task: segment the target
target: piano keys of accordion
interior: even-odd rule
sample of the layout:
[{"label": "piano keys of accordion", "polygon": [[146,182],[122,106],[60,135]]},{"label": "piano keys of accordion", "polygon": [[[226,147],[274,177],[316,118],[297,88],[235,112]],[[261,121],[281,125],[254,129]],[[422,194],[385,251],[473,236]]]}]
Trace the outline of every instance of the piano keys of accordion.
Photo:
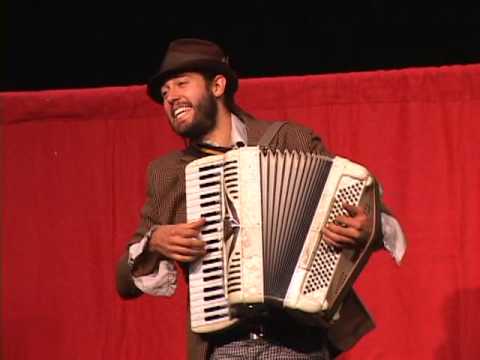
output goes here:
[{"label": "piano keys of accordion", "polygon": [[[189,284],[190,306],[190,318],[192,331],[199,333],[205,333],[220,330],[229,327],[237,321],[230,318],[230,312],[225,290],[223,251],[221,240],[217,239],[211,247],[207,246],[207,255],[190,265]],[[217,233],[211,236],[211,238],[219,237]],[[206,240],[208,244],[208,236]]]},{"label": "piano keys of accordion", "polygon": [[224,249],[223,243],[224,232],[223,225],[224,211],[222,181],[224,158],[223,155],[211,156],[196,160],[187,165],[185,169],[187,216],[187,221],[193,221],[202,217],[207,221],[201,230],[200,239],[205,242],[207,254],[202,258],[190,264],[189,271],[190,323],[192,331],[198,333],[207,333],[227,328],[236,322],[231,316],[225,292]]},{"label": "piano keys of accordion", "polygon": [[190,318],[192,331],[198,333],[206,333],[221,330],[230,327],[238,321],[237,319],[232,319],[230,315],[230,308],[225,299],[215,301],[210,301],[204,304],[200,301],[194,302],[190,304]]}]

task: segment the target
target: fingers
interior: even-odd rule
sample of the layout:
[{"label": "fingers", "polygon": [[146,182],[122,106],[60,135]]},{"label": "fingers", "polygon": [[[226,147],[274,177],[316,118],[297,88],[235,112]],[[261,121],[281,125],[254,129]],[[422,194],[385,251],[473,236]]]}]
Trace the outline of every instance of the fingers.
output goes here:
[{"label": "fingers", "polygon": [[204,225],[205,221],[204,219],[198,219],[198,220],[188,223],[172,225],[164,225],[158,226],[152,237],[149,246],[152,250],[159,252],[168,258],[182,262],[190,262],[206,254],[205,246],[205,242],[199,239],[202,226]]},{"label": "fingers", "polygon": [[200,257],[204,256],[206,254],[205,243],[202,241],[195,239],[187,240],[174,241],[159,249],[167,257],[171,259],[183,262],[190,262],[195,260]]},{"label": "fingers", "polygon": [[190,228],[186,226],[177,226],[179,227],[172,228],[170,233],[169,235],[173,237],[188,238],[196,238],[200,237],[200,235],[201,231],[199,230]]},{"label": "fingers", "polygon": [[170,235],[179,237],[184,238],[199,238],[201,230],[206,221],[202,218],[189,223],[173,225],[171,226],[170,231],[171,231]]},{"label": "fingers", "polygon": [[328,243],[333,246],[340,248],[353,248],[358,246],[362,243],[361,238],[361,233],[356,229],[346,227],[337,225],[331,223],[326,226],[323,231],[323,239]]},{"label": "fingers", "polygon": [[189,238],[173,237],[164,242],[162,245],[157,247],[157,251],[161,252],[165,256],[170,259],[182,262],[191,262],[202,256],[206,254],[205,244],[203,241],[193,238]]},{"label": "fingers", "polygon": [[173,254],[170,258],[173,260],[178,261],[176,262],[189,263],[195,261],[198,257],[189,256],[185,256],[176,254]]},{"label": "fingers", "polygon": [[323,231],[325,241],[331,245],[340,248],[354,248],[363,245],[369,235],[369,219],[363,208],[344,203],[343,206],[347,211],[349,215],[347,216],[341,215],[336,217],[333,223],[330,223],[326,225]]},{"label": "fingers", "polygon": [[205,247],[205,242],[195,237],[185,237],[175,236],[177,237],[172,237],[170,242],[169,245],[171,248],[181,248],[190,249],[194,251],[203,251]]},{"label": "fingers", "polygon": [[200,219],[193,221],[189,223],[184,224],[187,228],[196,229],[200,230],[203,225],[204,225],[206,221],[204,218],[200,218]]},{"label": "fingers", "polygon": [[366,217],[361,217],[357,215],[358,216],[354,218],[346,216],[337,216],[334,221],[333,224],[346,229],[354,229],[360,231],[363,229],[366,222]]},{"label": "fingers", "polygon": [[190,262],[195,260],[200,257],[205,255],[206,253],[205,248],[197,249],[181,246],[174,246],[170,248],[169,249],[170,253],[170,257],[174,260],[176,260],[182,262]]},{"label": "fingers", "polygon": [[348,216],[352,219],[362,219],[360,220],[368,219],[369,215],[368,214],[363,207],[351,205],[347,203],[342,204],[344,208],[348,212]]},{"label": "fingers", "polygon": [[364,209],[360,207],[349,204],[344,202],[345,203],[342,203],[343,208],[346,209],[351,217],[354,217],[359,214],[365,213]]}]

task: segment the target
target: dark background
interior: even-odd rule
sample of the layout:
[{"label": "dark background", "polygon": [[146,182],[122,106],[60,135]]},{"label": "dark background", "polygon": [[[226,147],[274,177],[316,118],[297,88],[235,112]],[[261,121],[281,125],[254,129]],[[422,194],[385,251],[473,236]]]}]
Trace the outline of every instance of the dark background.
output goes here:
[{"label": "dark background", "polygon": [[9,0],[4,6],[3,34],[5,71],[1,78],[0,90],[30,90],[143,84],[159,65],[169,41],[178,37],[201,37],[218,42],[230,57],[231,63],[241,78],[254,77],[314,74],[473,63],[480,62],[480,5],[478,1],[441,3],[418,0],[414,2],[378,0],[319,2],[291,2],[287,5],[274,2],[225,2],[221,5],[211,2],[156,1],[116,2],[65,1],[61,2]]}]

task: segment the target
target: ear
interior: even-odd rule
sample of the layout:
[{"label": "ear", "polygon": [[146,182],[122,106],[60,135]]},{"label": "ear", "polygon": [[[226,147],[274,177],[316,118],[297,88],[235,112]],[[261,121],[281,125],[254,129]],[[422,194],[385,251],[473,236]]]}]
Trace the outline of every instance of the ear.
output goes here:
[{"label": "ear", "polygon": [[211,84],[211,89],[214,96],[218,98],[224,95],[227,81],[225,76],[220,74],[215,76]]}]

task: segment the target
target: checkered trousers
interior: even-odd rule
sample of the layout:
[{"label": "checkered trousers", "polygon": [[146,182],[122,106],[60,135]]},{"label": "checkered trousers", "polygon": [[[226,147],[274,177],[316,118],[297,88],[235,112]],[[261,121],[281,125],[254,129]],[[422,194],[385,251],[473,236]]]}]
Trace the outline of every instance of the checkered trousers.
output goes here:
[{"label": "checkered trousers", "polygon": [[330,356],[326,347],[324,347],[320,350],[306,353],[272,342],[261,339],[249,340],[235,341],[216,348],[210,357],[210,360],[287,360],[330,360]]}]

